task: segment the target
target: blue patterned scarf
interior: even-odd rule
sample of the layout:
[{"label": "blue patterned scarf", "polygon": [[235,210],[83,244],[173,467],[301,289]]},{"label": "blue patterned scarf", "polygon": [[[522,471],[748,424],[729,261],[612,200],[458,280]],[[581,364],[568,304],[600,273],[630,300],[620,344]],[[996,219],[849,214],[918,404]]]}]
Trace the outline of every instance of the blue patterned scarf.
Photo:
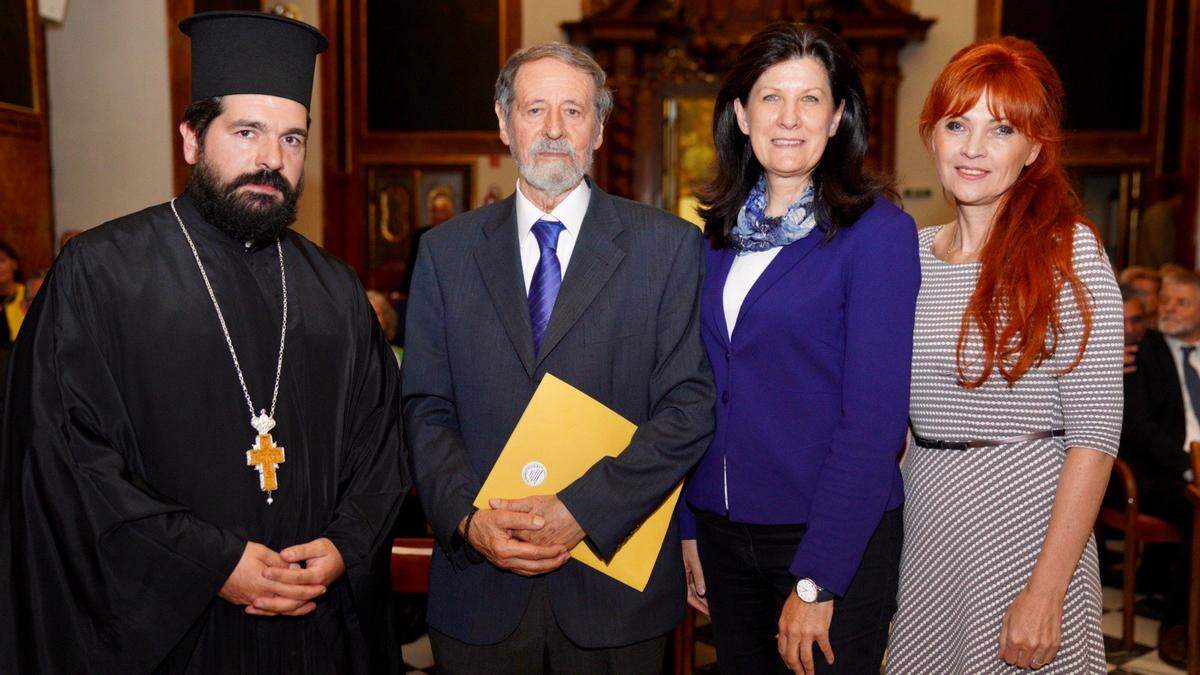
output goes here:
[{"label": "blue patterned scarf", "polygon": [[738,215],[737,224],[729,233],[729,240],[737,255],[768,250],[774,247],[788,245],[809,235],[817,224],[815,213],[815,192],[812,184],[805,188],[798,200],[791,205],[782,217],[765,217],[764,212],[766,206],[765,177],[760,177],[748,196]]}]

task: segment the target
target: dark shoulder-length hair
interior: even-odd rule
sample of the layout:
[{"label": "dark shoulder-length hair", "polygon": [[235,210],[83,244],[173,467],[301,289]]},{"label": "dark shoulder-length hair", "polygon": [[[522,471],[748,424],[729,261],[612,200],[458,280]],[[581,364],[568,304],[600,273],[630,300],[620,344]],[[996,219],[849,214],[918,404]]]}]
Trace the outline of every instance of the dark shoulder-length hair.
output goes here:
[{"label": "dark shoulder-length hair", "polygon": [[744,46],[717,96],[714,109],[713,131],[716,159],[716,177],[699,191],[701,206],[698,213],[705,221],[705,232],[716,247],[728,246],[728,232],[735,225],[740,208],[764,170],[752,151],[748,136],[742,133],[737,123],[734,101],[739,100],[746,107],[751,89],[762,73],[775,64],[802,57],[812,57],[822,64],[829,77],[834,105],[843,104],[844,108],[836,134],[829,140],[812,178],[817,193],[816,202],[819,226],[825,233],[825,242],[831,241],[841,228],[850,226],[871,206],[877,197],[890,192],[887,181],[864,166],[869,128],[867,104],[856,57],[843,40],[829,30],[818,25],[777,22],[764,28]]},{"label": "dark shoulder-length hair", "polygon": [[14,282],[20,282],[24,280],[21,273],[21,260],[19,255],[15,248],[11,246],[6,240],[0,240],[0,251],[15,263],[14,278]]}]

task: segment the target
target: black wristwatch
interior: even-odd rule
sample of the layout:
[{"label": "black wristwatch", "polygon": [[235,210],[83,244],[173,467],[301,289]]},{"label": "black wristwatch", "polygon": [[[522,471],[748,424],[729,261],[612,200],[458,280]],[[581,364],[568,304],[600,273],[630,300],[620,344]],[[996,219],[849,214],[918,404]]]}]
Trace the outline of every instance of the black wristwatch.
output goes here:
[{"label": "black wristwatch", "polygon": [[470,528],[473,518],[478,512],[478,508],[473,507],[471,511],[466,518],[461,536],[464,549],[464,553],[468,561],[473,564],[477,564],[483,562],[486,558],[477,550],[473,546],[469,540],[469,534]]}]

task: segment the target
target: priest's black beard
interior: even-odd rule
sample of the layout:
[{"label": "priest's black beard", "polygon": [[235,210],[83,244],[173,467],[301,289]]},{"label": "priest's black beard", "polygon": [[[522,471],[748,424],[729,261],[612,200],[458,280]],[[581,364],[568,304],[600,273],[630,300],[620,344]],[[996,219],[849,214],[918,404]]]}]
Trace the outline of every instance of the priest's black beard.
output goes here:
[{"label": "priest's black beard", "polygon": [[[223,185],[202,157],[194,168],[187,189],[202,217],[237,241],[259,245],[274,242],[296,218],[296,205],[303,188],[303,177],[294,189],[279,172],[267,170],[242,175]],[[270,195],[245,191],[238,193],[238,188],[251,183],[274,187],[283,195],[282,201]]]}]

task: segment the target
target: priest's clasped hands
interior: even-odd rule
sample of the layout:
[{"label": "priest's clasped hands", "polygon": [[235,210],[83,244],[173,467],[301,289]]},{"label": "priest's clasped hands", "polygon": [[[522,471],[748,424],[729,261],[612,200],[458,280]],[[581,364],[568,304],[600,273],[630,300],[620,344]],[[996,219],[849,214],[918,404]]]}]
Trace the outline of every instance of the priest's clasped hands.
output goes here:
[{"label": "priest's clasped hands", "polygon": [[562,566],[570,557],[570,551],[584,538],[585,533],[567,507],[554,495],[537,495],[515,500],[489,499],[490,509],[478,511],[471,520],[467,536],[469,544],[496,566],[523,576],[533,576],[550,572]]},{"label": "priest's clasped hands", "polygon": [[231,603],[245,607],[246,613],[261,616],[302,616],[315,610],[315,599],[326,592],[328,586],[340,577],[345,570],[343,558],[334,544],[327,538],[320,538],[310,542],[289,547],[278,553],[259,543],[248,542],[237,565],[220,590],[219,596]]}]

